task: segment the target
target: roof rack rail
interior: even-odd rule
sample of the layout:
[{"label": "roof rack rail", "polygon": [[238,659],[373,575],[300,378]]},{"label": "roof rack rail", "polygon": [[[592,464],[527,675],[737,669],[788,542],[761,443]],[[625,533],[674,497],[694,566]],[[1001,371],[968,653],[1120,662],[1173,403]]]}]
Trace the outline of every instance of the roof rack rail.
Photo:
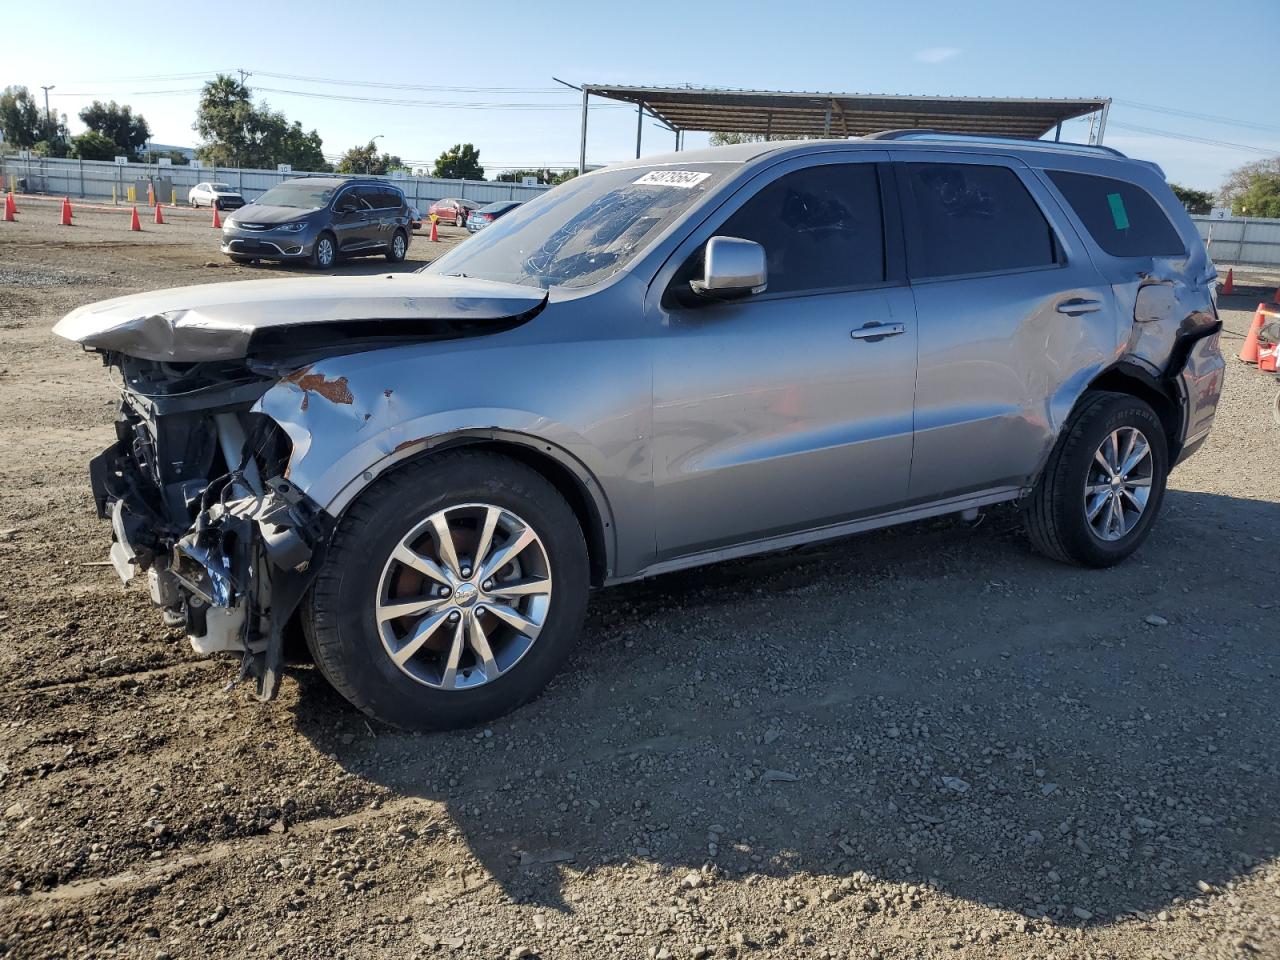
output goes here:
[{"label": "roof rack rail", "polygon": [[882,131],[866,135],[861,139],[876,140],[897,140],[954,141],[980,143],[1003,144],[1008,143],[1045,149],[1054,149],[1070,151],[1097,151],[1123,159],[1130,159],[1120,151],[1108,146],[1068,142],[985,135],[949,133],[932,129],[919,128]]}]

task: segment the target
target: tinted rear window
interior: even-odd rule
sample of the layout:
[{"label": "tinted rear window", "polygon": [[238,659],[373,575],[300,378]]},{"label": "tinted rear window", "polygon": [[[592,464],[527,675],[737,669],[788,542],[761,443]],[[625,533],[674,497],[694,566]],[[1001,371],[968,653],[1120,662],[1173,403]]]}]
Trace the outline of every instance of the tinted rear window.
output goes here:
[{"label": "tinted rear window", "polygon": [[1177,231],[1155,199],[1141,187],[1124,181],[1099,176],[1061,171],[1046,171],[1098,245],[1107,253],[1115,257],[1176,256],[1185,254],[1185,245]]},{"label": "tinted rear window", "polygon": [[1053,233],[1036,203],[1014,172],[1006,167],[971,164],[910,164],[901,166],[915,207],[911,269],[914,278],[924,278],[996,272],[1051,266],[1058,261]]}]

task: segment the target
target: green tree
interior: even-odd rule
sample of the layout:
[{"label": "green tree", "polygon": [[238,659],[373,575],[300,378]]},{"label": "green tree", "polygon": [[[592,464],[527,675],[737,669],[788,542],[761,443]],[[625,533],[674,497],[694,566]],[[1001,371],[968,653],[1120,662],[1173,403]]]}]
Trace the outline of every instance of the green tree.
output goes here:
[{"label": "green tree", "polygon": [[366,145],[352,147],[343,154],[336,167],[338,173],[358,174],[385,175],[394,169],[399,169],[402,165],[401,159],[397,156],[385,153],[378,155],[375,142],[371,141]]},{"label": "green tree", "polygon": [[288,163],[298,169],[321,172],[331,169],[323,157],[321,139],[317,131],[306,132],[297,121],[290,123],[283,113],[271,110],[266,103],[259,107],[253,103],[249,89],[241,80],[220,73],[215,79],[204,84],[194,126],[204,142],[197,152],[201,160],[220,166],[237,166],[269,169],[280,163]]},{"label": "green tree", "polygon": [[90,130],[71,139],[70,156],[87,160],[111,160],[119,154],[119,145],[109,136],[96,130]]},{"label": "green tree", "polygon": [[479,161],[479,151],[470,143],[457,144],[442,153],[435,162],[432,175],[437,178],[452,179],[484,180],[484,170]]},{"label": "green tree", "polygon": [[79,117],[90,131],[104,135],[117,146],[116,155],[125,155],[135,160],[151,136],[151,130],[142,114],[134,115],[129,105],[120,106],[114,101],[105,104],[96,100],[91,105],[80,111]]},{"label": "green tree", "polygon": [[1186,187],[1170,182],[1170,186],[1175,195],[1188,211],[1193,214],[1205,214],[1209,213],[1213,203],[1214,197],[1213,193]]},{"label": "green tree", "polygon": [[1251,187],[1255,178],[1269,174],[1280,174],[1280,155],[1253,162],[1232,170],[1228,175],[1218,193],[1218,199],[1222,204],[1231,206],[1234,212],[1237,199]]},{"label": "green tree", "polygon": [[1232,215],[1268,218],[1280,218],[1280,172],[1262,172],[1254,175],[1243,192],[1237,195],[1232,202]]},{"label": "green tree", "polygon": [[20,149],[31,148],[42,138],[41,119],[42,113],[28,90],[25,86],[8,86],[0,95],[0,129],[7,143]]},{"label": "green tree", "polygon": [[710,146],[720,146],[760,142],[765,141],[765,136],[761,134],[740,133],[717,131],[710,133]]}]

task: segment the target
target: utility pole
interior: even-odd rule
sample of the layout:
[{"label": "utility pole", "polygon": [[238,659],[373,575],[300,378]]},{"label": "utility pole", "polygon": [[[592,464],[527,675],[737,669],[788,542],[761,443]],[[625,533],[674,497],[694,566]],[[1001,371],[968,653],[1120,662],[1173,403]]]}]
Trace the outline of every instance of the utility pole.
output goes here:
[{"label": "utility pole", "polygon": [[52,118],[49,105],[49,91],[55,88],[56,85],[41,86],[44,93],[46,111],[46,126],[49,133],[52,134],[53,130]]}]

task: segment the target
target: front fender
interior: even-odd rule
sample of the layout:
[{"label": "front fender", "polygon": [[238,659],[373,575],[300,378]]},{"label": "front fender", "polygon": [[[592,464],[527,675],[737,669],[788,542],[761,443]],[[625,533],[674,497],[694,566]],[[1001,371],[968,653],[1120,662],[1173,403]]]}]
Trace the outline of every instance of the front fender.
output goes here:
[{"label": "front fender", "polygon": [[[382,473],[398,463],[425,450],[469,440],[496,440],[525,446],[556,461],[575,476],[592,501],[609,540],[616,528],[608,496],[596,477],[606,468],[594,446],[573,428],[534,411],[502,406],[459,406],[444,410],[431,410],[435,393],[410,369],[370,365],[355,357],[335,357],[318,362],[281,380],[263,395],[253,409],[273,419],[292,441],[292,453],[285,478],[329,515],[339,517],[349,503]],[[606,543],[609,555],[614,554],[613,543]]]}]

